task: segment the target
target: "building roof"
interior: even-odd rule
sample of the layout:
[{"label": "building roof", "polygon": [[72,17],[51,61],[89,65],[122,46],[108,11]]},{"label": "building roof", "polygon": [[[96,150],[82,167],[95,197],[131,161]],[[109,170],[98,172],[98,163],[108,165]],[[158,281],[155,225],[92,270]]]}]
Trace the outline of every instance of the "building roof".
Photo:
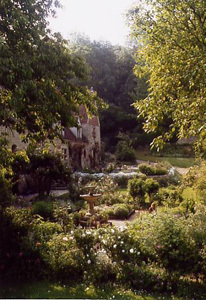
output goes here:
[{"label": "building roof", "polygon": [[78,138],[76,138],[76,137],[73,133],[69,128],[65,127],[64,130],[64,139],[68,140],[72,142],[81,143],[88,143],[88,142],[87,138],[83,135],[82,134],[82,139]]},{"label": "building roof", "polygon": [[100,126],[99,119],[97,116],[93,116],[92,118],[89,118],[87,113],[86,108],[84,105],[80,105],[79,111],[81,119],[80,118],[81,124],[88,124],[94,126]]}]

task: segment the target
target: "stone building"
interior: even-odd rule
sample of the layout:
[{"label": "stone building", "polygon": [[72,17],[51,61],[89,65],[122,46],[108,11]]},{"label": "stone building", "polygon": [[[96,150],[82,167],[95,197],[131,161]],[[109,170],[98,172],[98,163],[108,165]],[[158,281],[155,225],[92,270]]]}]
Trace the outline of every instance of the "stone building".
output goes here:
[{"label": "stone building", "polygon": [[[62,132],[63,142],[59,139],[55,139],[55,147],[51,144],[51,149],[55,151],[61,152],[64,162],[74,170],[80,170],[88,168],[95,169],[100,169],[100,153],[101,147],[100,128],[100,124],[99,119],[96,115],[89,119],[85,106],[81,105],[77,119],[78,126],[69,128],[65,127]],[[6,133],[12,149],[18,148],[19,149],[26,149],[27,144],[23,143],[20,136],[17,132],[1,126],[0,129],[0,133]]]},{"label": "stone building", "polygon": [[81,104],[79,113],[81,114],[77,117],[77,121],[78,127],[64,128],[62,133],[64,141],[64,143],[59,143],[57,148],[61,149],[64,159],[70,167],[71,166],[75,170],[79,170],[88,168],[95,169],[100,169],[100,156],[101,146],[100,129],[100,125],[99,118],[96,116],[89,118],[85,107]]}]

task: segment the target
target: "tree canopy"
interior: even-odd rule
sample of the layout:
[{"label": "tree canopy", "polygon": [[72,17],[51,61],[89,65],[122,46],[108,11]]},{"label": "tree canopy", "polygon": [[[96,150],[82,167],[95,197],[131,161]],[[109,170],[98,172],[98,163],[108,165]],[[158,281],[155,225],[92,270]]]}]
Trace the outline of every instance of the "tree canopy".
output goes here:
[{"label": "tree canopy", "polygon": [[130,105],[137,99],[142,99],[146,97],[147,93],[147,85],[144,78],[138,78],[134,75],[133,70],[135,63],[134,56],[135,51],[132,47],[128,48],[121,46],[115,46],[105,41],[91,41],[87,36],[80,34],[71,35],[71,41],[70,43],[72,51],[83,57],[87,64],[90,72],[90,75],[84,83],[85,84],[94,87],[98,94],[110,106],[105,110],[100,111],[101,132],[102,140],[105,142],[106,150],[113,151],[119,139],[118,135],[120,131],[129,134],[134,141],[137,135],[144,136],[141,140],[141,144],[145,142],[150,144],[151,140],[151,136],[145,139],[145,134],[142,129],[142,120],[137,120],[135,109]]},{"label": "tree canopy", "polygon": [[[204,142],[206,133],[205,126],[206,118],[205,114],[206,110],[206,79],[205,75],[206,59],[206,0],[146,0],[140,2],[128,12],[128,22],[131,27],[133,37],[139,45],[138,52],[138,64],[135,69],[136,75],[148,74],[150,87],[148,96],[143,100],[136,102],[135,107],[139,110],[139,114],[144,117],[146,121],[144,127],[147,132],[161,130],[160,136],[154,140],[154,145],[161,146],[163,141],[168,141],[175,133],[179,138],[186,137],[195,136]],[[167,119],[167,125],[165,128],[165,119]]]},{"label": "tree canopy", "polygon": [[47,25],[47,17],[55,14],[55,8],[60,6],[59,1],[53,0],[5,0],[0,2],[0,109],[0,125],[10,126],[15,129],[20,133],[25,133],[36,138],[46,137],[52,137],[55,130],[54,125],[58,126],[73,125],[75,121],[73,112],[78,113],[78,105],[83,104],[92,112],[96,112],[96,93],[91,93],[87,88],[80,85],[79,80],[84,78],[87,73],[83,60],[79,57],[72,55],[69,49],[67,42],[62,38],[60,34],[52,34]]}]

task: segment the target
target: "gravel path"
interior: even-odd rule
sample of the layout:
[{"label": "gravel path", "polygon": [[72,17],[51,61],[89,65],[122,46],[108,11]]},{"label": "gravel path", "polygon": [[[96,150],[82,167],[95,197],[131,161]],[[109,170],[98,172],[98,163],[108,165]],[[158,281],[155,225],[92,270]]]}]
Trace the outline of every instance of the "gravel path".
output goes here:
[{"label": "gravel path", "polygon": [[126,227],[128,222],[132,222],[136,220],[139,216],[141,212],[139,211],[135,211],[135,213],[130,216],[130,218],[124,221],[125,220],[111,220],[112,224],[117,227]]}]

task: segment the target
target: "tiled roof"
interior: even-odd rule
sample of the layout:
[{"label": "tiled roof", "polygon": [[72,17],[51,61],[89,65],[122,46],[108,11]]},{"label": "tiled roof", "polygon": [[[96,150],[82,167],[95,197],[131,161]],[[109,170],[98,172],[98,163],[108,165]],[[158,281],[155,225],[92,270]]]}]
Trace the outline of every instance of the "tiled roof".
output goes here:
[{"label": "tiled roof", "polygon": [[90,119],[89,120],[88,115],[86,109],[84,105],[80,105],[79,111],[81,119],[81,123],[84,124],[90,123],[88,124],[95,126],[100,126],[98,117],[95,116]]},{"label": "tiled roof", "polygon": [[76,137],[69,128],[65,127],[64,130],[64,138],[72,141],[76,141],[77,140]]},{"label": "tiled roof", "polygon": [[98,117],[95,116],[90,119],[89,120],[89,124],[93,126],[99,126],[99,122]]},{"label": "tiled roof", "polygon": [[81,119],[81,123],[87,123],[88,119],[88,115],[86,109],[84,105],[80,105],[79,110],[80,115],[82,118]]}]

